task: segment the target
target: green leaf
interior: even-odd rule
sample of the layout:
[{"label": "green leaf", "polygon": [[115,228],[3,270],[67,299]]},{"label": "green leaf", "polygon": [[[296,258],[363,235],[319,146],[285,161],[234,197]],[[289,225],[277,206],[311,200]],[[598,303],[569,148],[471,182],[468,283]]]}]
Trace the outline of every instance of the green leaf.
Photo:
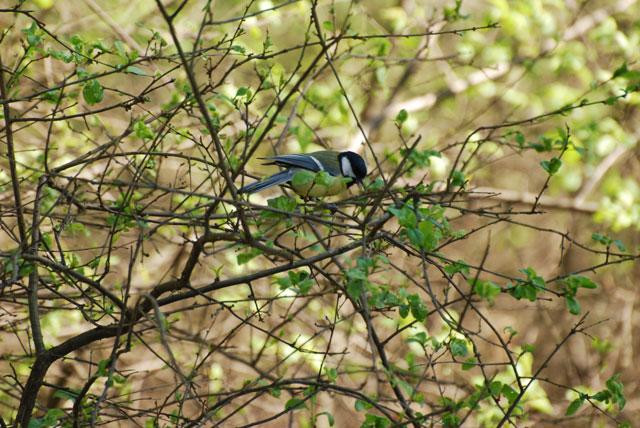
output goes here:
[{"label": "green leaf", "polygon": [[518,280],[517,284],[511,288],[507,287],[511,295],[512,295],[517,299],[525,298],[533,302],[536,300],[538,291],[545,289],[545,282],[543,278],[537,275],[534,269],[530,267],[519,270],[527,276],[526,280]]},{"label": "green leaf", "polygon": [[428,339],[427,333],[423,332],[419,332],[414,335],[406,339],[406,342],[409,343],[414,342],[419,344],[423,346],[427,343]]},{"label": "green leaf", "polygon": [[269,48],[273,46],[273,42],[268,32],[267,32],[266,36],[263,42],[263,51],[266,52],[270,49]]},{"label": "green leaf", "polygon": [[375,260],[370,258],[362,257],[358,257],[355,268],[348,269],[346,272],[347,282],[346,291],[352,299],[359,299],[362,294],[369,283],[368,278],[368,273],[375,265]]},{"label": "green leaf", "polygon": [[349,281],[346,288],[348,294],[352,299],[357,300],[358,300],[364,291],[365,287],[363,281]]},{"label": "green leaf", "polygon": [[602,339],[599,337],[595,336],[592,340],[591,345],[595,350],[604,356],[610,352],[613,348],[613,344],[608,340],[606,339]]},{"label": "green leaf", "polygon": [[607,388],[611,394],[613,402],[617,405],[619,410],[621,410],[625,407],[626,401],[623,391],[623,385],[619,379],[621,374],[616,373],[606,381]]},{"label": "green leaf", "polygon": [[54,392],[53,396],[65,400],[71,400],[75,402],[79,394],[79,391],[58,389]]},{"label": "green leaf", "polygon": [[608,402],[611,398],[611,392],[607,390],[602,390],[595,394],[590,397],[591,398],[598,401],[604,402]]},{"label": "green leaf", "polygon": [[334,426],[335,422],[335,420],[332,414],[327,411],[323,412],[321,412],[317,414],[317,418],[318,417],[322,415],[326,416],[328,421],[329,426]]},{"label": "green leaf", "polygon": [[385,286],[380,286],[378,287],[371,287],[370,292],[369,299],[370,305],[378,309],[396,307],[403,303],[404,298],[393,292],[389,290],[389,288]]},{"label": "green leaf", "polygon": [[310,290],[313,286],[314,283],[312,279],[307,279],[303,281],[302,281],[297,284],[297,290],[298,294],[303,295],[307,295]]},{"label": "green leaf", "polygon": [[617,96],[610,96],[604,100],[604,103],[607,105],[612,105],[616,104],[619,100],[619,97]]},{"label": "green leaf", "polygon": [[501,287],[491,281],[487,280],[478,280],[472,281],[470,282],[474,282],[473,287],[474,292],[479,296],[493,304],[493,302],[495,297],[502,292]]},{"label": "green leaf", "polygon": [[455,7],[444,7],[443,11],[444,13],[444,19],[447,21],[454,21],[460,19],[466,18],[467,15],[459,13],[462,5],[462,0],[455,0]]},{"label": "green leaf", "polygon": [[44,420],[52,426],[56,425],[59,419],[60,419],[66,416],[65,412],[61,409],[56,408],[52,408],[47,410]]},{"label": "green leaf", "polygon": [[97,79],[92,79],[84,84],[82,92],[84,99],[89,105],[93,105],[99,103],[103,100],[104,96],[104,91]]},{"label": "green leaf", "polygon": [[160,426],[156,418],[149,418],[145,420],[144,428],[157,428]]},{"label": "green leaf", "polygon": [[101,40],[97,40],[90,44],[91,49],[94,49],[99,51],[99,53],[105,53],[109,51],[107,47],[105,46]]},{"label": "green leaf", "polygon": [[305,152],[310,145],[314,142],[315,137],[312,129],[305,125],[304,123],[299,126],[295,126],[290,129],[291,134],[295,135],[299,145],[302,152]]},{"label": "green leaf", "polygon": [[418,226],[423,236],[422,246],[425,250],[430,251],[436,248],[442,235],[440,231],[431,219],[427,219],[420,222]]},{"label": "green leaf", "polygon": [[575,294],[575,292],[578,288],[582,288],[593,289],[597,288],[597,284],[587,277],[579,275],[570,275],[562,280],[568,289],[567,291]]},{"label": "green leaf", "polygon": [[465,262],[463,260],[459,260],[457,261],[449,264],[444,267],[445,272],[450,276],[452,276],[456,273],[462,273],[465,275],[469,275],[469,265]]},{"label": "green leaf", "polygon": [[252,94],[250,89],[246,87],[241,87],[237,89],[237,91],[235,97],[244,97],[247,99],[251,98],[251,96]]},{"label": "green leaf", "polygon": [[618,239],[617,239],[613,241],[613,244],[617,247],[619,251],[623,252],[627,252],[628,251],[626,247],[622,241]]},{"label": "green leaf", "polygon": [[68,51],[58,51],[50,48],[47,50],[47,54],[52,56],[55,59],[60,60],[66,63],[70,63],[73,59],[74,58],[72,52]]},{"label": "green leaf", "polygon": [[458,170],[455,170],[452,175],[452,180],[451,182],[453,186],[461,187],[464,186],[465,182],[466,182],[466,178],[463,172]]},{"label": "green leaf", "polygon": [[336,368],[331,368],[325,367],[325,374],[330,381],[333,382],[337,379],[338,373]]},{"label": "green leaf", "polygon": [[36,22],[32,20],[31,26],[21,31],[26,35],[29,47],[36,47],[42,43],[42,39],[39,28]]},{"label": "green leaf", "polygon": [[290,212],[294,212],[297,207],[297,203],[295,199],[287,196],[282,195],[278,197],[267,200],[268,206],[282,211]]},{"label": "green leaf", "polygon": [[[297,203],[295,198],[290,197],[283,195],[274,198],[268,199],[267,202],[268,206],[272,208],[280,211],[289,212],[294,212],[297,207]],[[284,217],[286,222],[290,225],[293,217],[287,215],[283,213],[275,212],[268,210],[262,210],[259,217],[266,219],[280,219]]]},{"label": "green leaf", "polygon": [[571,416],[576,413],[583,404],[585,400],[585,397],[581,395],[580,397],[572,401],[567,408],[566,413],[565,411],[565,416]]},{"label": "green leaf", "polygon": [[285,290],[290,288],[294,290],[298,294],[302,295],[306,295],[313,286],[314,282],[310,275],[307,271],[287,271],[287,277],[283,277],[276,279],[276,283],[278,283],[281,290]]},{"label": "green leaf", "polygon": [[636,80],[640,79],[640,71],[634,70],[629,70],[626,62],[619,67],[619,68],[615,70],[612,76],[612,80],[618,77],[622,77],[631,80]]},{"label": "green leaf", "polygon": [[391,422],[388,418],[369,413],[365,414],[365,421],[362,423],[361,428],[386,428],[391,426]]},{"label": "green leaf", "polygon": [[580,313],[581,309],[580,305],[575,296],[567,294],[566,296],[565,294],[565,300],[570,313],[574,315],[578,315]]},{"label": "green leaf", "polygon": [[555,157],[552,158],[552,159],[548,161],[544,161],[540,162],[540,164],[545,171],[550,175],[553,175],[557,173],[560,168],[562,164],[561,160]]},{"label": "green leaf", "polygon": [[274,397],[278,399],[281,395],[281,389],[278,387],[274,387],[269,389],[269,394]]},{"label": "green leaf", "polygon": [[399,377],[394,375],[392,379],[392,384],[394,384],[400,387],[407,395],[412,396],[415,390],[414,389],[411,385],[403,379]]},{"label": "green leaf", "polygon": [[367,280],[368,278],[367,274],[365,270],[359,267],[355,267],[357,268],[348,269],[346,274],[349,279],[360,280]]},{"label": "green leaf", "polygon": [[533,353],[535,350],[535,345],[526,343],[522,345],[522,352],[525,353]]},{"label": "green leaf", "polygon": [[387,210],[397,218],[400,225],[406,228],[416,227],[417,223],[417,218],[415,212],[410,206],[406,205],[400,208],[395,207],[391,207]]},{"label": "green leaf", "polygon": [[417,228],[411,228],[407,230],[407,235],[411,243],[415,246],[419,248],[424,248],[423,244],[425,240],[425,237],[421,230]]},{"label": "green leaf", "polygon": [[354,406],[356,411],[360,411],[369,409],[373,407],[369,402],[363,400],[357,399],[355,402]]},{"label": "green leaf", "polygon": [[421,298],[417,294],[413,294],[406,297],[410,307],[411,313],[416,320],[420,322],[424,322],[428,314],[428,311]]},{"label": "green leaf", "polygon": [[69,233],[73,236],[78,236],[80,235],[89,236],[89,232],[85,226],[84,224],[77,222],[71,222],[64,227],[64,230]]},{"label": "green leaf", "polygon": [[501,393],[503,385],[500,381],[492,381],[489,386],[489,390],[492,396],[497,397]]},{"label": "green leaf", "polygon": [[399,306],[399,314],[401,318],[406,318],[409,314],[410,309],[409,305],[404,305],[404,304]]},{"label": "green leaf", "polygon": [[613,242],[612,239],[606,236],[599,233],[593,233],[591,237],[592,239],[593,240],[603,245],[608,246]]},{"label": "green leaf", "polygon": [[413,170],[413,166],[418,167],[429,167],[431,163],[430,157],[437,157],[441,159],[442,155],[440,151],[430,149],[422,150],[418,150],[414,148],[410,150],[406,149],[401,149],[400,153],[404,158],[406,155],[408,160],[411,164]]},{"label": "green leaf", "polygon": [[87,79],[91,76],[90,75],[87,70],[83,67],[79,67],[76,69],[76,73],[79,79]]},{"label": "green leaf", "polygon": [[509,293],[518,300],[525,298],[533,302],[536,301],[537,295],[538,290],[532,284],[525,282],[519,282],[508,289]]},{"label": "green leaf", "polygon": [[96,374],[99,376],[106,377],[108,374],[107,368],[109,364],[110,360],[108,359],[104,359],[99,361],[98,365],[98,369]]},{"label": "green leaf", "polygon": [[149,128],[143,120],[138,120],[134,122],[133,128],[135,135],[139,138],[144,140],[153,139],[155,135],[153,131]]},{"label": "green leaf", "polygon": [[51,103],[54,104],[58,103],[60,99],[61,94],[61,90],[49,90],[42,95],[42,99]]},{"label": "green leaf", "polygon": [[443,415],[442,419],[442,423],[445,428],[458,428],[460,425],[460,421],[461,423],[460,417],[454,413],[450,412],[448,412]]},{"label": "green leaf", "polygon": [[125,68],[125,72],[137,75],[143,76],[147,76],[147,75],[144,71],[138,67],[134,66],[129,66]]},{"label": "green leaf", "polygon": [[510,404],[514,402],[518,397],[518,393],[510,386],[506,384],[503,384],[502,388],[501,393],[506,397]]},{"label": "green leaf", "polygon": [[464,357],[468,355],[467,343],[464,339],[454,338],[450,342],[449,347],[452,355],[458,357]]},{"label": "green leaf", "polygon": [[254,258],[263,253],[262,252],[261,250],[256,248],[253,248],[243,253],[240,253],[236,255],[238,265],[242,265],[247,263]]},{"label": "green leaf", "polygon": [[405,109],[401,109],[397,114],[395,118],[395,121],[400,125],[402,125],[408,118],[408,114],[406,110]]},{"label": "green leaf", "polygon": [[430,219],[420,221],[417,228],[413,227],[407,229],[407,235],[411,243],[417,247],[429,251],[433,250],[437,246],[442,234],[436,227],[431,219]]},{"label": "green leaf", "polygon": [[464,363],[462,365],[462,370],[467,371],[475,367],[476,367],[477,362],[478,362],[476,358],[472,357],[466,359]]},{"label": "green leaf", "polygon": [[531,148],[538,152],[547,152],[553,150],[553,141],[550,137],[540,136],[537,143],[530,143],[529,146]]},{"label": "green leaf", "polygon": [[614,79],[618,77],[623,76],[629,71],[626,62],[624,62],[620,67],[615,70],[612,76],[612,79]]},{"label": "green leaf", "polygon": [[288,411],[292,411],[299,410],[303,408],[306,408],[305,401],[306,400],[302,399],[294,397],[294,398],[289,399],[285,404],[285,410]]},{"label": "green leaf", "polygon": [[123,58],[123,59],[127,59],[127,56],[125,46],[120,40],[116,40],[115,42],[114,40],[114,47],[116,50],[117,55]]}]

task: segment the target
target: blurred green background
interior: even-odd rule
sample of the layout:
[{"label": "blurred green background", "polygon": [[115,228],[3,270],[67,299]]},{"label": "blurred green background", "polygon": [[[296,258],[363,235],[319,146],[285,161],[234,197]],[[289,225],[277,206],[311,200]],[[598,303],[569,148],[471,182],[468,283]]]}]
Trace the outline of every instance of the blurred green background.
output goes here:
[{"label": "blurred green background", "polygon": [[[640,419],[638,281],[640,270],[635,260],[598,267],[611,261],[603,251],[636,255],[640,244],[639,70],[640,6],[635,0],[434,1],[420,0],[320,1],[318,7],[324,38],[332,43],[330,65],[320,51],[308,1],[188,1],[174,23],[184,50],[201,49],[193,58],[195,72],[234,169],[243,163],[244,143],[259,135],[263,140],[245,170],[256,176],[275,171],[255,159],[275,152],[306,152],[325,147],[360,151],[370,164],[372,184],[382,169],[388,178],[402,159],[403,142],[421,137],[411,169],[398,180],[396,187],[433,183],[440,192],[454,165],[466,189],[458,207],[446,212],[455,230],[485,227],[488,219],[473,215],[473,209],[513,210],[487,232],[448,245],[445,257],[480,265],[488,242],[491,249],[483,265],[504,275],[519,276],[518,270],[530,266],[546,279],[584,270],[600,287],[580,295],[581,314],[588,312],[589,335],[574,335],[548,365],[542,377],[554,381],[531,388],[525,407],[532,412],[519,426],[610,426]],[[190,218],[203,215],[207,197],[221,190],[205,131],[194,103],[163,116],[191,93],[171,37],[154,1],[18,1],[33,16],[0,11],[2,61],[7,69],[15,70],[10,95],[14,118],[47,117],[58,101],[57,85],[85,76],[99,76],[99,89],[83,83],[64,88],[64,117],[54,122],[29,120],[14,123],[16,155],[26,205],[31,204],[40,170],[44,170],[44,140],[50,135],[49,167],[59,166],[117,138],[119,159],[69,169],[58,180],[61,187],[75,182],[80,200],[89,205],[107,202],[117,206],[122,196],[117,185],[100,187],[100,180],[147,180],[172,191],[138,189],[133,199],[152,215],[182,214],[160,226],[144,246],[145,259],[129,267],[131,251],[139,232],[148,226],[135,221],[118,232],[118,240],[107,257],[102,249],[113,232],[114,220],[99,211],[58,208],[45,228],[57,229],[70,265],[94,274],[110,265],[105,281],[121,290],[131,277],[134,294],[142,294],[161,281],[178,275],[187,256],[185,238],[195,230]],[[339,383],[382,397],[364,324],[350,304],[336,297],[328,283],[302,297],[271,278],[217,292],[214,297],[233,311],[199,298],[188,304],[171,306],[166,315],[174,357],[207,393],[178,412],[197,414],[221,392],[240,388],[264,371],[278,378],[313,377],[320,367],[335,368]],[[151,332],[118,361],[121,375],[112,388],[109,401],[124,407],[138,424],[174,423],[176,375],[154,351],[164,356],[158,334]],[[516,301],[504,293],[482,307],[500,332],[514,331],[512,346],[535,346],[521,361],[523,373],[531,373],[577,321],[561,298]],[[11,421],[20,395],[15,380],[25,381],[33,361],[23,293],[1,295],[0,415]],[[338,427],[365,422],[364,412],[352,401],[326,393],[316,403],[264,426],[329,424],[328,411]],[[627,402],[616,421],[590,409],[577,417],[562,418],[575,393],[555,385],[569,385],[591,393],[601,390],[613,374],[620,373]],[[221,246],[203,256],[191,280],[198,284],[274,266],[267,258],[251,254],[240,264],[237,247]],[[90,327],[79,310],[58,295],[41,306],[46,345],[56,345]],[[113,345],[99,342],[53,365],[46,380],[77,391]],[[408,329],[389,359],[406,369],[419,352],[406,339],[422,331],[437,339],[453,334],[440,321]],[[282,410],[285,399],[275,393],[248,404],[225,423],[237,427]],[[397,272],[420,275],[420,267],[396,249],[386,254],[395,268],[378,272],[375,281],[393,288],[413,286]],[[470,390],[479,373],[443,364],[438,371],[441,386],[460,398]],[[72,407],[69,397],[45,387],[40,396],[40,417],[50,409]],[[245,317],[257,308],[248,295],[276,297],[255,325],[244,325],[233,312]],[[3,211],[10,211],[12,197],[7,158],[2,150],[0,184]],[[390,333],[412,321],[393,312],[375,317],[381,332]],[[494,426],[501,414],[484,404],[465,424]],[[338,312],[342,318],[332,331],[331,349],[338,353],[322,360],[329,338],[324,323]],[[11,237],[12,219],[0,233],[0,249],[7,254],[16,246]],[[59,203],[60,191],[46,187],[43,205]],[[154,78],[155,88],[131,105],[107,108],[137,97]],[[146,157],[149,150],[181,154],[188,158]],[[495,348],[482,354],[496,364],[505,359]],[[103,423],[129,424],[106,411]],[[171,401],[159,416],[152,411],[158,400]],[[562,165],[550,175],[548,161],[559,156]],[[572,144],[560,155],[557,144],[569,135]],[[90,62],[75,57],[64,45],[95,59]],[[261,205],[280,191],[251,198]],[[535,216],[527,213],[544,187]],[[106,379],[99,380],[90,392],[100,395]],[[281,98],[301,78],[302,82],[288,99]],[[434,287],[445,291],[447,282],[436,277]],[[97,308],[88,308],[98,322],[104,314]],[[306,354],[282,341],[314,350]],[[421,393],[439,395],[431,383]],[[131,170],[147,163],[139,177]],[[170,11],[181,2],[166,2]]]}]

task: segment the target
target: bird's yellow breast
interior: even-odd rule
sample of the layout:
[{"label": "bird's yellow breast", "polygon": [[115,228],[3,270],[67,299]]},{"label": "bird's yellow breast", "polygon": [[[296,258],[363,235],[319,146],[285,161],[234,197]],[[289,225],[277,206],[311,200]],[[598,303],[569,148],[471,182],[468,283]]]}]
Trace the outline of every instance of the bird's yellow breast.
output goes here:
[{"label": "bird's yellow breast", "polygon": [[347,184],[350,180],[349,178],[333,176],[323,171],[317,173],[305,170],[297,170],[291,181],[291,186],[295,192],[304,197],[320,197],[337,195],[347,189]]}]

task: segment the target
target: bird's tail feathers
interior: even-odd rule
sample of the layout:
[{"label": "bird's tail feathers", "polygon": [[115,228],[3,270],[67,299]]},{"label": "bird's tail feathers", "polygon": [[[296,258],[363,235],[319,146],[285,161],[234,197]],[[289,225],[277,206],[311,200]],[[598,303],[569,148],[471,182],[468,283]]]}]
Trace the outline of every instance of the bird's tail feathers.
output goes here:
[{"label": "bird's tail feathers", "polygon": [[288,182],[293,176],[293,170],[284,170],[265,179],[261,181],[255,182],[243,187],[237,191],[240,193],[255,193],[270,187]]}]

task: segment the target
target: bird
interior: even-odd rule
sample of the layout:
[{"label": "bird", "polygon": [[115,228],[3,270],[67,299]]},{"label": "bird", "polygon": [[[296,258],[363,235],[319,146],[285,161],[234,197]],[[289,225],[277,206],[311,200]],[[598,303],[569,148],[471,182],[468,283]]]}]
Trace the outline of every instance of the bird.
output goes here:
[{"label": "bird", "polygon": [[274,186],[288,183],[295,192],[304,197],[321,197],[337,195],[355,183],[361,183],[367,174],[367,167],[362,157],[357,153],[350,151],[339,152],[331,150],[323,150],[305,154],[288,154],[262,158],[268,161],[264,165],[276,165],[285,169],[267,178],[242,187],[238,192],[252,194]]}]

